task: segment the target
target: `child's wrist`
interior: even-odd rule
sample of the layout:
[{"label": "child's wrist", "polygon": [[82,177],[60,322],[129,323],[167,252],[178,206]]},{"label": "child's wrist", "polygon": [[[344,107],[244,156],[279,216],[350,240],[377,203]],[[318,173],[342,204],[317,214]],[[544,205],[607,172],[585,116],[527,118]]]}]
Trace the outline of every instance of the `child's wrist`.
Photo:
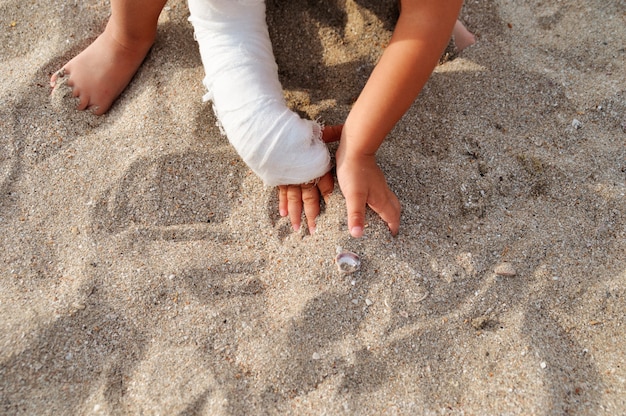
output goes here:
[{"label": "child's wrist", "polygon": [[350,143],[348,138],[342,138],[342,142],[341,142],[337,153],[341,155],[343,158],[354,159],[360,159],[371,158],[376,157],[377,147],[364,145],[363,143]]},{"label": "child's wrist", "polygon": [[384,140],[386,133],[378,130],[377,125],[372,125],[369,120],[364,119],[353,112],[349,115],[343,128],[340,146],[344,148],[347,154],[356,157],[374,157],[380,145]]},{"label": "child's wrist", "polygon": [[357,147],[350,147],[346,146],[346,148],[342,149],[340,144],[340,147],[337,152],[336,157],[337,169],[341,168],[341,166],[362,166],[366,165],[372,161],[375,163],[376,152],[369,152]]}]

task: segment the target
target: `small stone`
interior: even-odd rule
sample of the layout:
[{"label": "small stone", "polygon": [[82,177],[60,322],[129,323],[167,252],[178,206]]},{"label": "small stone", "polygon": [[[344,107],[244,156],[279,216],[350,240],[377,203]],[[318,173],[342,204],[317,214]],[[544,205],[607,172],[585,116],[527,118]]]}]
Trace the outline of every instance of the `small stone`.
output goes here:
[{"label": "small stone", "polygon": [[86,304],[83,302],[76,302],[72,305],[75,312],[83,310],[86,308]]},{"label": "small stone", "polygon": [[503,263],[498,264],[494,269],[495,274],[501,276],[508,277],[512,277],[516,275],[517,273],[513,265],[507,262],[503,262]]},{"label": "small stone", "polygon": [[369,306],[373,305],[373,301],[370,301],[372,300],[366,298],[365,301],[366,305]]},{"label": "small stone", "polygon": [[573,119],[572,123],[572,127],[576,129],[581,129],[583,126],[582,122],[577,119]]},{"label": "small stone", "polygon": [[474,329],[479,330],[484,329],[488,326],[489,322],[489,319],[485,317],[478,317],[471,320],[471,324]]},{"label": "small stone", "polygon": [[316,352],[314,352],[312,356],[312,359],[315,360],[320,360],[321,358],[320,354]]},{"label": "small stone", "polygon": [[541,369],[545,369],[547,367],[547,363],[545,362],[541,362],[540,365]]}]

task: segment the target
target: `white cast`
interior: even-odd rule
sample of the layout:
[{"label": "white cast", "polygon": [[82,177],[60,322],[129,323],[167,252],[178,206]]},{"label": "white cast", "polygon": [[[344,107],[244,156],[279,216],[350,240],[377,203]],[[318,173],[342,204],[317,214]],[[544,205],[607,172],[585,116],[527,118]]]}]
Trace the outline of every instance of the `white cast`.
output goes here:
[{"label": "white cast", "polygon": [[315,121],[302,119],[286,106],[266,23],[264,0],[189,0],[190,20],[193,24],[205,72],[204,84],[208,91],[204,99],[212,101],[215,113],[227,138],[248,166],[269,186],[305,183],[321,176],[330,170],[330,156],[327,148],[321,139],[322,126]]}]

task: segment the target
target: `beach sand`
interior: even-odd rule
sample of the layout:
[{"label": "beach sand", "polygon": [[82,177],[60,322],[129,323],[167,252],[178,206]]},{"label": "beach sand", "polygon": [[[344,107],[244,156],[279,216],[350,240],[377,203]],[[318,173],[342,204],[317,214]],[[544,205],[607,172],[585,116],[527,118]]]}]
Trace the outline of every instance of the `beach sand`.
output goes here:
[{"label": "beach sand", "polygon": [[[478,37],[478,43],[439,66],[416,101],[379,149],[378,160],[403,208],[400,234],[393,239],[380,219],[370,212],[364,239],[348,236],[344,200],[338,187],[322,210],[315,235],[291,231],[288,221],[278,215],[276,189],[264,188],[220,133],[210,106],[203,102],[202,69],[185,1],[171,0],[161,16],[157,41],[131,84],[104,117],[76,111],[66,87],[50,92],[48,77],[101,33],[109,13],[108,1],[40,1],[0,0],[2,78],[0,87],[0,413],[48,415],[100,414],[225,415],[262,414],[626,415],[626,2],[618,0],[552,2],[500,0],[467,1],[460,17]],[[288,105],[301,114],[331,124],[342,123],[390,37],[396,14],[395,1],[268,1],[268,21]],[[342,276],[333,262],[338,248],[360,255],[361,270]]]}]

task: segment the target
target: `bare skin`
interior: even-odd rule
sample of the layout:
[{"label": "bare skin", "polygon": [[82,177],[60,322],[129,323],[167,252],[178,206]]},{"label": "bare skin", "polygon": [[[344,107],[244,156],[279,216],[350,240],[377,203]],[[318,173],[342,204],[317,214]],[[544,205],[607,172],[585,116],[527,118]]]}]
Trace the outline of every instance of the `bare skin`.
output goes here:
[{"label": "bare skin", "polygon": [[158,17],[167,0],[111,0],[112,13],[104,32],[86,49],[67,63],[62,69],[53,74],[50,80],[51,87],[55,87],[61,77],[68,77],[67,85],[72,88],[73,96],[78,98],[78,110],[88,109],[97,115],[104,114],[127,86],[145,58],[155,39]]},{"label": "bare skin", "polygon": [[[384,174],[376,162],[375,157],[377,150],[387,135],[411,105],[432,73],[451,36],[455,38],[456,47],[459,51],[475,43],[474,37],[457,19],[463,0],[438,1],[434,0],[401,0],[400,16],[390,43],[354,105],[343,127],[340,144],[336,154],[338,183],[346,200],[349,233],[356,238],[363,236],[366,210],[367,205],[386,222],[392,235],[399,233],[401,205],[398,199],[388,186]],[[309,227],[314,230],[314,220],[309,219],[309,213],[317,215],[320,208],[312,205],[319,203],[319,198],[311,197],[311,190],[303,186],[280,187],[280,215],[289,215],[295,229],[300,228],[300,217],[303,206]],[[318,189],[324,196],[324,189]]]},{"label": "bare skin", "polygon": [[354,237],[362,237],[364,228],[366,205],[374,210],[387,224],[393,236],[398,233],[400,222],[400,204],[397,197],[389,188],[383,173],[375,160],[376,151],[387,135],[411,105],[430,76],[450,38],[463,0],[438,1],[434,0],[402,0],[401,13],[391,40],[348,116],[343,129],[340,143],[336,156],[338,182],[346,201],[349,232]]},{"label": "bare skin", "polygon": [[461,21],[457,20],[454,26],[452,38],[453,38],[454,44],[458,52],[459,52],[472,45],[476,42],[475,36],[470,32],[468,31]]}]

